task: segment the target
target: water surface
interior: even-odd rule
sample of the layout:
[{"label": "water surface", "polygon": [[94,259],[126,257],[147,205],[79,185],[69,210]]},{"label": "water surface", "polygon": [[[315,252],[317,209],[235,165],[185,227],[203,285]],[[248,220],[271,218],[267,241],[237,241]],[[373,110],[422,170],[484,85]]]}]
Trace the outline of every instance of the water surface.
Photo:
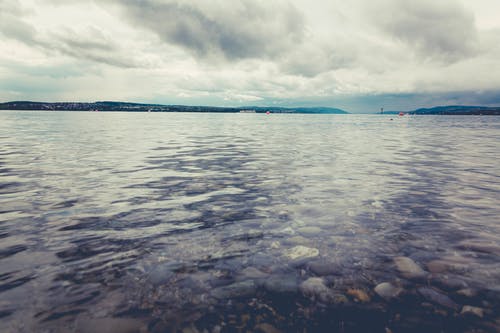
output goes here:
[{"label": "water surface", "polygon": [[[460,116],[430,116],[398,117],[367,115],[305,115],[53,112],[1,111],[0,122],[0,332],[106,332],[244,332],[249,331],[280,332],[497,332],[500,325],[500,117]],[[395,288],[393,295],[381,295],[377,287],[388,282]]]}]

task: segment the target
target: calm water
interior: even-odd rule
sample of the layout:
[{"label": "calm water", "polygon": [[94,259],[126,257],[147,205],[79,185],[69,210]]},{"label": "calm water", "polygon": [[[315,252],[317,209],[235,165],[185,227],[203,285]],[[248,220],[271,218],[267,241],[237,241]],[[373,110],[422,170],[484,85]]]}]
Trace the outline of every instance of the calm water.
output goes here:
[{"label": "calm water", "polygon": [[298,332],[499,332],[500,319],[500,117],[438,116],[401,117],[358,115],[306,115],[31,112],[0,111],[0,332]]}]

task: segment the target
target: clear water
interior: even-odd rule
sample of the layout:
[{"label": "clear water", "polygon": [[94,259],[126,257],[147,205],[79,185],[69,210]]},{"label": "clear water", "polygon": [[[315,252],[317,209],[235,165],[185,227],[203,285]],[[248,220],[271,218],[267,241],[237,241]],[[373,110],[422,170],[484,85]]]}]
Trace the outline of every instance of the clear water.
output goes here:
[{"label": "clear water", "polygon": [[[279,115],[247,114],[22,112],[1,111],[0,122],[0,331],[5,332],[135,332],[218,332],[248,331],[317,332],[423,332],[498,332],[500,316],[500,117],[448,116],[395,117],[367,115]],[[397,296],[382,298],[373,288],[388,281],[402,290]],[[424,271],[413,277],[396,263],[399,257],[409,258]],[[304,282],[314,276],[321,287],[308,289]],[[480,315],[463,309],[464,304],[482,309]],[[294,253],[304,249],[309,255],[297,258]]]}]

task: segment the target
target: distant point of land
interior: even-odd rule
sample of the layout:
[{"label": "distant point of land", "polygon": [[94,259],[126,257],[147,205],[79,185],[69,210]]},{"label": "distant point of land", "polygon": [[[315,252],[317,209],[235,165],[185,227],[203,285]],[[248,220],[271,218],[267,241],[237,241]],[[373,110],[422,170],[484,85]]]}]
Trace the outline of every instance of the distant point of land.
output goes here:
[{"label": "distant point of land", "polygon": [[[421,108],[411,111],[404,112],[411,115],[500,115],[500,107],[471,106],[437,106],[430,108]],[[397,114],[402,111],[384,111],[384,114]]]},{"label": "distant point of land", "polygon": [[431,108],[421,108],[414,111],[409,112],[409,114],[422,115],[500,115],[500,107],[495,107],[473,106],[439,106]]}]

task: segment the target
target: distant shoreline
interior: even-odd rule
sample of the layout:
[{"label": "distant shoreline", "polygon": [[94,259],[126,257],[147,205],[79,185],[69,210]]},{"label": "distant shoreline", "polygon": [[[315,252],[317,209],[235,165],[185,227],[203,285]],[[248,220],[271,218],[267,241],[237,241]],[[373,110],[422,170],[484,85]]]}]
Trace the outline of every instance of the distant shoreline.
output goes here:
[{"label": "distant shoreline", "polygon": [[299,107],[295,108],[275,107],[259,107],[255,106],[231,107],[197,106],[175,105],[147,104],[120,102],[97,102],[91,103],[69,102],[61,102],[51,103],[23,101],[16,101],[14,102],[0,103],[0,110],[46,111],[92,111],[115,112],[186,112],[209,113],[264,113],[268,112],[272,113],[315,114],[348,114],[348,112],[337,108],[321,107]]},{"label": "distant shoreline", "polygon": [[[201,106],[175,105],[149,104],[107,101],[90,103],[74,102],[43,102],[21,101],[11,101],[13,102],[0,103],[0,110],[27,111],[72,111],[83,112],[87,111],[118,112],[179,112],[202,113],[272,113],[295,114],[352,114],[344,110],[338,108],[328,107],[298,107],[294,108],[286,107],[253,106],[233,107]],[[430,108],[422,108],[410,111],[389,111],[369,113],[359,113],[362,114],[396,115],[401,112],[411,115],[500,115],[500,107],[472,106],[437,106]]]}]

